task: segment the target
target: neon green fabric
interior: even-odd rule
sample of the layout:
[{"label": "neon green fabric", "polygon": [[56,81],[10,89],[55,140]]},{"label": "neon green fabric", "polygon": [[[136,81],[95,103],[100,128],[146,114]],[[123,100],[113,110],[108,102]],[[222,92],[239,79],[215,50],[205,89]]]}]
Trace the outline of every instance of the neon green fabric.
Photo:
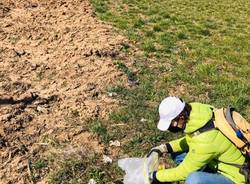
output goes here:
[{"label": "neon green fabric", "polygon": [[192,110],[189,117],[189,121],[187,123],[186,127],[184,131],[184,133],[188,134],[193,132],[205,125],[212,117],[213,116],[213,112],[212,112],[211,108],[214,108],[211,106],[206,104],[196,103],[190,103]]},{"label": "neon green fabric", "polygon": [[212,113],[211,106],[205,104],[195,103],[191,103],[192,110],[190,114],[190,118],[187,123],[185,130],[186,136],[180,139],[169,142],[174,152],[183,151],[189,150],[183,162],[175,168],[160,170],[156,173],[156,178],[161,182],[171,182],[183,180],[191,173],[200,169],[207,164],[211,167],[217,167],[219,172],[230,179],[237,184],[241,184],[245,183],[243,175],[239,173],[239,168],[225,163],[229,163],[242,165],[244,163],[245,159],[241,153],[220,131],[213,129],[202,133],[196,136],[192,136],[192,133],[207,123],[212,117]]}]

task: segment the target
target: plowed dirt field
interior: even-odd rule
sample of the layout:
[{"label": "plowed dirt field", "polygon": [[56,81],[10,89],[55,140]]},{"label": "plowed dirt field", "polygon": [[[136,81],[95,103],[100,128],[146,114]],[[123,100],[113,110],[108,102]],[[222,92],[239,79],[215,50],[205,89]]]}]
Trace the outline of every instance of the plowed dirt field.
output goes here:
[{"label": "plowed dirt field", "polygon": [[[21,0],[1,0],[0,5],[0,183],[33,183],[31,163],[46,152],[51,151],[49,146],[51,142],[67,143],[71,148],[88,150],[88,152],[103,152],[103,145],[98,141],[97,137],[86,129],[86,124],[89,119],[100,118],[107,118],[108,114],[116,107],[117,103],[108,92],[107,88],[116,84],[125,84],[127,79],[115,66],[115,60],[124,58],[121,51],[123,43],[127,41],[108,25],[95,18],[88,0],[45,0],[41,1]],[[36,176],[37,183],[47,183],[48,169]]]}]

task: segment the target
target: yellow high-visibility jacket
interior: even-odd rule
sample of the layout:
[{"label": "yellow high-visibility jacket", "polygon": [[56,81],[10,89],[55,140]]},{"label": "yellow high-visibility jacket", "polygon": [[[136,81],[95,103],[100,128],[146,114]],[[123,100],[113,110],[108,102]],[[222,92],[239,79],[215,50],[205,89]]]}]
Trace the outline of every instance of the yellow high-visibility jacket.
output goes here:
[{"label": "yellow high-visibility jacket", "polygon": [[198,135],[193,136],[193,132],[194,132],[205,125],[213,116],[212,107],[208,105],[199,103],[190,103],[192,108],[188,122],[184,131],[185,137],[169,142],[169,143],[172,148],[173,152],[181,152],[187,151],[187,154],[184,160],[177,167],[169,169],[159,170],[156,174],[156,179],[161,182],[171,182],[185,180],[187,176],[193,172],[197,171],[206,165],[211,166],[209,167],[217,168],[217,172],[225,176],[230,179],[237,184],[244,184],[245,182],[244,176],[239,172],[239,168],[229,164],[234,164],[241,165],[245,162],[245,158],[237,147],[226,138],[219,130],[213,129],[204,132]]}]

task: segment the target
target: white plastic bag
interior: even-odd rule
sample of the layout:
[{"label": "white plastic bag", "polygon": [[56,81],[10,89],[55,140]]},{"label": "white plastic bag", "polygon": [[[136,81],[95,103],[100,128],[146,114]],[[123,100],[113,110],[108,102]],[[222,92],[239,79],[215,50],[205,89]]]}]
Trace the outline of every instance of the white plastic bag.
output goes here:
[{"label": "white plastic bag", "polygon": [[149,173],[150,173],[157,170],[159,163],[159,158],[158,153],[154,152],[152,152],[152,154],[147,158],[148,157],[140,158],[127,158],[118,160],[118,166],[125,171],[126,174],[125,174],[123,182],[125,184],[150,184],[149,177]]}]

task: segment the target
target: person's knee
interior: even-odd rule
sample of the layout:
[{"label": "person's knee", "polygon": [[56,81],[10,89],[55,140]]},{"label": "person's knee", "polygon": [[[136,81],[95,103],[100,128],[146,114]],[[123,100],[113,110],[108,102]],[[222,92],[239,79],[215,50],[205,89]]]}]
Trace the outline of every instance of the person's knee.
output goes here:
[{"label": "person's knee", "polygon": [[203,179],[202,178],[199,172],[194,172],[190,174],[189,174],[186,179],[185,184],[202,184]]}]

